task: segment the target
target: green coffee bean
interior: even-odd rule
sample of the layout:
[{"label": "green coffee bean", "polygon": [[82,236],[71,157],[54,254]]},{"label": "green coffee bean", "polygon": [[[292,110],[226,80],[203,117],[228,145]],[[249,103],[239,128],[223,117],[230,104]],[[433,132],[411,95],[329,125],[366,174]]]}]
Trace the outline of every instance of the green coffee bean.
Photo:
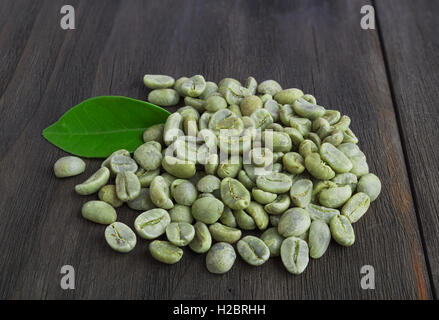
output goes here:
[{"label": "green coffee bean", "polygon": [[311,223],[311,220],[307,211],[301,208],[293,208],[286,211],[282,216],[279,221],[278,230],[279,234],[285,237],[295,236],[296,237],[302,234],[307,231]]},{"label": "green coffee bean", "polygon": [[177,203],[182,205],[191,206],[197,198],[198,194],[197,190],[193,184],[190,181],[182,179],[177,179],[172,182],[170,187],[170,191],[172,196]]},{"label": "green coffee bean", "polygon": [[340,211],[336,209],[328,208],[321,206],[313,204],[309,204],[306,209],[310,217],[313,221],[316,220],[321,220],[325,222],[325,223],[329,223],[332,218],[337,215],[340,215]]},{"label": "green coffee bean", "polygon": [[175,79],[169,76],[165,75],[154,75],[146,74],[143,79],[145,86],[146,86],[151,89],[160,89],[169,88],[173,86],[175,82]]},{"label": "green coffee bean", "polygon": [[273,119],[270,113],[265,109],[259,109],[255,111],[250,116],[253,120],[257,129],[264,130],[273,123]]},{"label": "green coffee bean", "polygon": [[347,116],[343,115],[337,123],[333,124],[333,128],[336,129],[337,129],[343,132],[349,129],[350,123],[351,123],[351,119]]},{"label": "green coffee bean", "polygon": [[143,141],[146,142],[154,141],[159,142],[160,144],[164,144],[163,137],[164,124],[156,124],[149,127],[144,131],[143,136]]},{"label": "green coffee bean", "polygon": [[279,215],[270,215],[269,218],[270,220],[270,224],[277,229],[278,224],[281,216]]},{"label": "green coffee bean", "polygon": [[364,175],[359,179],[357,187],[357,191],[359,192],[366,193],[369,197],[371,202],[375,201],[381,191],[381,182],[379,178],[375,175],[370,173],[365,175]]},{"label": "green coffee bean", "polygon": [[105,232],[105,237],[106,241],[111,248],[116,251],[124,253],[131,251],[135,246],[137,241],[135,233],[131,229],[131,228],[124,224],[120,222],[115,222],[106,227]]},{"label": "green coffee bean", "polygon": [[356,136],[353,131],[349,128],[343,132],[343,138],[342,142],[347,143],[353,143],[355,144],[359,142],[358,138]]},{"label": "green coffee bean", "polygon": [[235,179],[231,178],[226,178],[222,180],[220,187],[221,197],[224,203],[230,208],[234,210],[244,209],[248,207],[250,203],[250,192],[246,189],[242,183]]},{"label": "green coffee bean", "polygon": [[249,190],[253,189],[255,186],[255,182],[252,181],[252,180],[247,174],[245,170],[240,170],[240,171],[238,174],[238,180]]},{"label": "green coffee bean", "polygon": [[125,156],[130,157],[130,152],[124,149],[122,149],[114,152],[102,162],[101,167],[108,167],[106,168],[110,169],[110,162],[112,158],[113,157],[117,155],[121,155]]},{"label": "green coffee bean", "polygon": [[238,227],[244,230],[253,230],[257,228],[256,224],[254,220],[248,213],[241,209],[242,210],[237,210],[233,211]]},{"label": "green coffee bean", "polygon": [[185,222],[191,224],[192,224],[194,220],[192,216],[190,207],[184,206],[185,205],[176,204],[173,208],[168,211],[168,212],[170,216],[171,222]]},{"label": "green coffee bean", "polygon": [[224,242],[220,242],[213,245],[206,256],[206,266],[209,272],[216,274],[222,274],[228,272],[232,267],[236,259],[236,254],[234,248],[229,244]]},{"label": "green coffee bean", "polygon": [[311,201],[311,197],[313,189],[313,184],[311,180],[305,179],[301,179],[296,181],[295,181],[290,190],[290,195],[291,199],[295,206],[304,208],[308,206],[308,205]]},{"label": "green coffee bean", "polygon": [[[275,100],[271,99],[268,99],[264,104],[263,108],[269,112],[273,120],[273,121],[277,122],[279,121],[280,113],[280,109],[279,105]],[[278,125],[282,128],[284,128],[280,125]]]},{"label": "green coffee bean", "polygon": [[271,96],[275,96],[278,92],[282,91],[282,88],[279,83],[274,80],[266,80],[264,81],[258,85],[257,90],[258,93],[261,94],[270,94]]},{"label": "green coffee bean", "polygon": [[165,156],[162,161],[162,165],[163,169],[167,171],[170,174],[178,178],[184,179],[188,179],[194,176],[196,171],[195,163],[190,161],[182,160],[175,157]]},{"label": "green coffee bean", "polygon": [[212,240],[211,235],[207,226],[203,223],[199,221],[194,224],[195,234],[194,238],[189,244],[189,246],[194,252],[199,253],[204,253],[208,251],[211,247]]},{"label": "green coffee bean", "polygon": [[161,176],[164,180],[166,184],[170,187],[171,183],[177,179],[177,178],[170,174],[166,172],[165,172],[161,174]]},{"label": "green coffee bean", "polygon": [[226,242],[231,244],[237,242],[241,237],[241,230],[223,225],[223,224],[217,222],[209,226],[209,230],[211,234],[212,238],[219,242]]},{"label": "green coffee bean", "polygon": [[104,185],[99,191],[98,196],[100,200],[105,202],[109,204],[115,208],[119,207],[123,205],[123,201],[122,201],[117,197],[115,185]]},{"label": "green coffee bean", "polygon": [[245,116],[250,116],[256,111],[262,108],[263,104],[261,100],[258,96],[252,95],[247,97],[246,97],[241,101],[240,106],[240,110],[242,115]]},{"label": "green coffee bean", "polygon": [[339,208],[351,197],[352,193],[350,186],[338,186],[340,187],[335,187],[323,189],[319,194],[318,198],[321,205],[330,208]]},{"label": "green coffee bean", "polygon": [[152,257],[159,261],[163,263],[170,264],[174,264],[181,260],[184,251],[180,248],[167,241],[153,240],[149,245],[149,249]]},{"label": "green coffee bean", "polygon": [[288,152],[283,156],[282,161],[284,168],[289,172],[295,174],[299,174],[303,172],[305,170],[304,161],[303,157],[298,153],[294,152]]},{"label": "green coffee bean", "polygon": [[326,110],[324,115],[321,117],[324,119],[331,125],[333,125],[339,121],[341,117],[341,115],[339,111],[335,110]]},{"label": "green coffee bean", "polygon": [[291,202],[290,197],[286,194],[282,194],[277,197],[275,201],[269,204],[265,205],[264,210],[268,213],[272,215],[280,215],[286,211],[289,207]]},{"label": "green coffee bean", "polygon": [[258,266],[263,264],[269,259],[270,255],[270,251],[268,247],[265,242],[258,238],[254,236],[247,236],[239,240],[237,244],[237,248],[238,252],[243,259],[245,261],[249,264],[254,266]]},{"label": "green coffee bean", "polygon": [[242,117],[242,114],[239,106],[237,105],[232,105],[228,107],[229,110],[233,112],[235,116],[240,117]]},{"label": "green coffee bean", "polygon": [[306,94],[302,96],[303,99],[308,102],[312,104],[317,104],[316,99],[313,95],[309,94]]},{"label": "green coffee bean", "polygon": [[240,104],[244,98],[250,96],[250,93],[248,89],[239,85],[235,83],[230,83],[226,89],[224,90],[225,92],[223,95],[225,98],[228,104],[231,105],[235,104],[240,105]]},{"label": "green coffee bean", "polygon": [[140,183],[136,175],[132,172],[126,171],[127,172],[118,173],[116,177],[116,191],[117,197],[121,200],[125,202],[136,199],[139,196],[141,188]]},{"label": "green coffee bean", "polygon": [[312,153],[305,157],[305,166],[307,170],[314,178],[322,180],[329,180],[335,177],[335,173],[330,166],[329,166],[324,162],[321,159],[320,155],[317,153]]},{"label": "green coffee bean", "polygon": [[196,75],[182,82],[180,89],[183,95],[193,97],[197,97],[201,95],[204,91],[206,87],[206,82],[203,76],[200,75]]},{"label": "green coffee bean", "polygon": [[194,227],[190,224],[185,222],[171,222],[166,228],[166,235],[168,240],[173,244],[177,246],[185,246],[189,244],[193,239],[195,235],[195,231]]},{"label": "green coffee bean", "polygon": [[276,93],[273,98],[280,104],[289,104],[291,105],[304,95],[303,91],[299,89],[293,88],[289,89],[285,89]]},{"label": "green coffee bean", "polygon": [[87,201],[82,207],[81,213],[84,218],[93,222],[100,224],[104,224],[108,225],[116,221],[117,217],[116,211],[112,206],[107,203],[103,201]]},{"label": "green coffee bean", "polygon": [[311,224],[309,231],[308,240],[310,255],[312,259],[317,259],[323,256],[327,249],[330,243],[331,238],[331,234],[330,229],[326,223],[320,220],[314,220]]},{"label": "green coffee bean", "polygon": [[292,184],[290,177],[282,173],[273,172],[266,175],[260,176],[256,179],[256,185],[261,189],[265,191],[274,193],[279,194],[287,192],[291,188]]},{"label": "green coffee bean", "polygon": [[266,147],[272,146],[272,151],[275,152],[290,152],[292,147],[292,143],[291,139],[288,134],[284,132],[270,131],[264,131],[262,135],[262,140],[263,142]]},{"label": "green coffee bean", "polygon": [[335,146],[336,147],[340,145],[343,142],[344,136],[342,131],[336,129],[331,131],[328,136],[327,136],[323,139],[323,143],[329,143]]},{"label": "green coffee bean", "polygon": [[54,167],[54,172],[56,177],[61,178],[75,176],[80,174],[84,172],[86,167],[85,162],[81,159],[77,157],[71,156],[67,156],[59,159],[55,162]]},{"label": "green coffee bean", "polygon": [[75,190],[77,194],[84,195],[88,195],[92,194],[96,192],[108,182],[110,176],[110,172],[108,168],[104,167],[102,167],[84,182],[75,186]]},{"label": "green coffee bean", "polygon": [[138,178],[141,185],[141,187],[146,188],[144,187],[149,187],[154,178],[160,174],[160,169],[150,170],[146,170],[142,168],[141,168],[135,173]]},{"label": "green coffee bean", "polygon": [[199,192],[207,193],[211,193],[215,191],[220,189],[221,180],[215,176],[213,175],[206,175],[205,177],[201,178],[197,184],[197,188]]},{"label": "green coffee bean", "polygon": [[149,189],[143,187],[140,191],[139,195],[134,199],[127,202],[128,207],[134,210],[141,211],[146,211],[155,208],[155,206],[150,197]]},{"label": "green coffee bean", "polygon": [[[140,146],[135,150],[134,154],[134,158],[139,165],[144,169],[149,171],[159,168],[161,163],[162,159],[161,147],[159,147],[154,142],[148,142]],[[116,159],[121,156],[116,156],[111,160]],[[127,158],[124,162],[128,163]],[[113,164],[111,168],[113,169]],[[133,171],[132,169],[128,171]],[[118,161],[121,162],[123,161]],[[135,171],[138,169],[134,170]]]},{"label": "green coffee bean", "polygon": [[307,243],[305,241],[295,237],[289,237],[283,241],[281,247],[280,251],[281,259],[286,269],[291,273],[297,275],[303,273],[307,266],[309,261],[309,251]]},{"label": "green coffee bean", "polygon": [[280,252],[280,248],[282,243],[284,239],[278,232],[276,227],[274,227],[267,229],[261,236],[261,238],[270,250],[270,257],[275,257],[279,256]]},{"label": "green coffee bean", "polygon": [[252,77],[248,77],[246,80],[245,85],[245,87],[249,90],[250,94],[254,95],[256,92],[258,84],[257,83],[256,79]]},{"label": "green coffee bean", "polygon": [[289,126],[296,129],[297,130],[304,136],[305,135],[309,132],[311,131],[312,122],[309,119],[292,116],[289,119]]},{"label": "green coffee bean", "polygon": [[360,192],[353,196],[346,202],[341,211],[342,215],[346,216],[351,223],[355,223],[366,213],[369,208],[370,204],[370,197],[366,193]]},{"label": "green coffee bean", "polygon": [[344,153],[337,149],[336,147],[329,143],[323,143],[320,149],[320,155],[323,160],[330,165],[333,170],[337,173],[345,173],[350,171],[353,167],[351,162],[348,157],[346,157]]},{"label": "green coffee bean", "polygon": [[161,106],[165,107],[172,106],[176,105],[179,101],[180,97],[177,91],[173,89],[155,89],[150,92],[148,96],[148,101],[151,103]]},{"label": "green coffee bean", "polygon": [[213,94],[217,92],[218,91],[218,87],[216,83],[209,81],[208,82],[207,80],[205,89],[203,92],[199,97],[200,99],[205,100]]},{"label": "green coffee bean", "polygon": [[331,181],[340,186],[347,185],[349,185],[353,193],[357,187],[358,178],[352,173],[340,173],[342,174],[337,174]]},{"label": "green coffee bean", "polygon": [[169,146],[170,145],[180,136],[183,135],[182,129],[183,123],[183,118],[181,114],[177,112],[172,114],[168,117],[164,126],[163,133],[163,139],[165,144]]},{"label": "green coffee bean", "polygon": [[138,166],[136,162],[130,157],[125,156],[121,155],[116,155],[111,158],[110,163],[111,174],[116,175],[119,173],[126,171],[136,172],[138,170]]},{"label": "green coffee bean", "polygon": [[273,96],[269,94],[261,94],[263,95],[258,95],[258,96],[261,100],[264,105],[268,100],[273,100]]},{"label": "green coffee bean", "polygon": [[198,199],[193,203],[192,208],[192,214],[195,219],[199,221],[203,222],[207,224],[212,224],[216,222],[221,216],[224,210],[224,204],[216,198],[212,197],[204,197]]},{"label": "green coffee bean", "polygon": [[323,116],[325,112],[325,108],[314,104],[309,103],[309,102],[304,99],[299,97],[294,101],[293,108],[295,113],[302,117],[307,118],[311,120],[314,120]]},{"label": "green coffee bean", "polygon": [[277,198],[277,194],[269,192],[267,192],[257,188],[253,188],[252,191],[252,196],[255,201],[263,205],[271,203]]},{"label": "green coffee bean", "polygon": [[312,153],[318,152],[319,148],[318,147],[312,140],[306,139],[300,143],[298,150],[300,155],[304,158],[305,158]]},{"label": "green coffee bean", "polygon": [[219,111],[219,110],[227,108],[227,104],[226,100],[222,97],[221,96],[211,95],[211,96],[207,98],[204,104],[204,108],[209,112],[213,113]]},{"label": "green coffee bean", "polygon": [[263,207],[263,206],[256,202],[252,201],[251,201],[249,205],[245,210],[253,219],[255,223],[259,230],[265,230],[267,227],[269,222],[269,218]]},{"label": "green coffee bean", "polygon": [[181,86],[183,83],[184,82],[190,78],[184,77],[180,77],[182,78],[178,78],[175,82],[173,88],[175,90],[180,94],[178,95],[183,95],[183,92],[181,90]]},{"label": "green coffee bean", "polygon": [[220,222],[226,226],[233,228],[236,228],[237,226],[236,218],[235,217],[231,209],[227,207],[225,207],[223,212],[220,218]]},{"label": "green coffee bean", "polygon": [[288,105],[280,105],[279,110],[279,118],[282,124],[285,126],[289,127],[290,125],[290,119],[293,117],[294,113],[292,106],[287,104]]},{"label": "green coffee bean", "polygon": [[242,164],[240,158],[239,160],[232,158],[233,159],[229,159],[230,163],[221,163],[218,165],[217,172],[218,177],[223,178],[229,177],[231,178],[235,178],[238,174],[242,167]]},{"label": "green coffee bean", "polygon": [[188,106],[190,106],[194,108],[199,112],[204,112],[205,110],[205,101],[201,99],[197,98],[193,98],[188,96],[184,98],[184,104]]},{"label": "green coffee bean", "polygon": [[298,150],[299,147],[304,138],[301,132],[298,130],[294,128],[288,127],[286,127],[282,130],[287,134],[288,134],[290,138],[292,141],[292,145],[293,145],[295,150]]},{"label": "green coffee bean", "polygon": [[350,247],[355,241],[355,236],[354,231],[350,222],[346,216],[342,215],[335,215],[330,221],[330,229],[332,237],[336,242],[343,246]]},{"label": "green coffee bean", "polygon": [[135,229],[139,236],[145,239],[154,239],[160,236],[165,233],[166,228],[170,222],[170,217],[167,211],[159,208],[155,208],[144,212],[136,218],[134,223]]},{"label": "green coffee bean", "polygon": [[361,177],[369,173],[369,169],[368,164],[365,157],[358,155],[359,156],[354,156],[350,158],[349,158],[352,164],[352,169],[350,172],[354,174],[358,177]]},{"label": "green coffee bean", "polygon": [[155,177],[151,184],[150,189],[150,194],[151,200],[157,207],[165,209],[171,209],[174,205],[170,197],[170,186],[165,180],[162,176],[159,176]]}]

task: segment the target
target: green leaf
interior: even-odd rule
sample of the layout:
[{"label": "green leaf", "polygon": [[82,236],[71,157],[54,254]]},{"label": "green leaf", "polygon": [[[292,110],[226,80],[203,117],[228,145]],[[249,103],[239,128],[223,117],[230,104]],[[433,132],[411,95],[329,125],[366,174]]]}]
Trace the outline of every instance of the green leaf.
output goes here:
[{"label": "green leaf", "polygon": [[74,155],[89,158],[105,158],[115,151],[121,149],[126,149],[132,153],[143,142],[142,135],[146,128],[152,125],[165,122],[170,113],[166,110],[152,104],[142,101],[120,96],[102,96],[85,100],[68,111],[55,123],[44,130],[42,134],[48,141],[61,149]]}]

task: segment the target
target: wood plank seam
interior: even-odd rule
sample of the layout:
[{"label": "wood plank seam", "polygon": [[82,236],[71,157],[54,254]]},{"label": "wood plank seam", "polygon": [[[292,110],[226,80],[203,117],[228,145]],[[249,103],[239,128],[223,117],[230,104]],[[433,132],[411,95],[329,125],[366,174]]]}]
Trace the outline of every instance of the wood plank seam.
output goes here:
[{"label": "wood plank seam", "polygon": [[430,260],[428,254],[422,223],[419,212],[418,200],[416,196],[414,182],[412,176],[412,171],[408,157],[408,154],[406,146],[406,140],[402,128],[401,129],[402,123],[395,95],[392,76],[390,72],[388,57],[382,32],[380,25],[379,16],[377,12],[376,0],[373,0],[372,3],[375,9],[375,15],[376,27],[381,51],[383,58],[387,81],[389,87],[393,109],[394,109],[396,119],[404,158],[404,162],[406,166],[412,199],[415,211],[417,224],[419,230],[421,243],[423,250],[430,285],[433,299],[437,300],[436,289],[434,283]]}]

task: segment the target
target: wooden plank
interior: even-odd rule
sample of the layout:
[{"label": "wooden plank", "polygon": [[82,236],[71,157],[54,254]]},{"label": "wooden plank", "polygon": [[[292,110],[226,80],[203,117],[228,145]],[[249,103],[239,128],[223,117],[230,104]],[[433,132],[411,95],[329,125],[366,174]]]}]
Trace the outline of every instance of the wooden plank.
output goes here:
[{"label": "wooden plank", "polygon": [[439,192],[439,149],[437,145],[439,138],[439,132],[437,128],[438,117],[437,94],[437,85],[439,81],[439,64],[437,31],[439,27],[439,21],[438,17],[439,5],[438,1],[410,1],[376,1],[377,9],[385,52],[393,88],[393,95],[404,144],[404,152],[407,159],[415,199],[425,245],[436,298],[439,293],[439,238],[439,217],[437,213],[439,206],[439,200],[437,196]]},{"label": "wooden plank", "polygon": [[[66,35],[60,30],[47,31],[59,17],[54,11],[42,21],[37,19],[30,39],[31,49],[21,60],[26,61],[34,55],[52,68],[52,73],[41,82],[41,92],[35,100],[14,95],[19,89],[22,96],[32,93],[37,81],[36,77],[10,84],[0,102],[10,113],[0,119],[1,134],[7,134],[6,146],[1,145],[0,188],[0,240],[8,250],[0,251],[0,261],[9,261],[0,266],[0,296],[10,298],[83,298],[194,299],[364,299],[430,298],[431,293],[397,127],[377,34],[360,28],[360,11],[363,1],[271,1],[269,7],[266,1],[150,1],[109,1],[102,9],[94,2],[79,2],[77,30]],[[165,73],[176,77],[200,73],[215,81],[227,76],[243,79],[251,74],[259,80],[276,79],[286,87],[299,87],[315,95],[321,104],[337,109],[353,117],[352,127],[361,140],[360,146],[368,156],[370,167],[383,180],[383,193],[372,206],[368,215],[355,225],[357,242],[352,248],[345,249],[333,244],[322,259],[311,262],[305,274],[298,277],[288,274],[277,258],[258,268],[250,267],[239,259],[231,272],[223,276],[209,274],[204,265],[204,257],[185,249],[185,257],[179,264],[168,266],[154,261],[147,252],[147,242],[140,240],[134,251],[128,255],[117,254],[107,247],[103,237],[104,228],[83,220],[79,213],[82,203],[94,197],[79,198],[73,191],[74,185],[83,180],[83,176],[62,180],[53,178],[51,166],[63,153],[40,138],[41,130],[54,121],[71,106],[92,95],[117,94],[144,99],[148,92],[140,82],[144,73]],[[61,265],[73,265],[76,271],[76,290],[64,292],[59,286]],[[364,265],[373,265],[376,277],[376,290],[362,290],[360,269]],[[124,208],[118,211],[120,221],[132,225],[136,214]],[[42,58],[37,54],[48,46],[65,37],[64,43]],[[99,166],[99,161],[88,161],[87,175]],[[19,63],[14,79],[23,79],[25,72]],[[37,68],[37,62],[29,67]]]}]

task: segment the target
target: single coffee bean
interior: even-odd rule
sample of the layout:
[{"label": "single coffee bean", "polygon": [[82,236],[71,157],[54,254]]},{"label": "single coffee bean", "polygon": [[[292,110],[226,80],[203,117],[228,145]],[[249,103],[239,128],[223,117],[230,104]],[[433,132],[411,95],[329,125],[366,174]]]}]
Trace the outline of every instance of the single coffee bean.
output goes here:
[{"label": "single coffee bean", "polygon": [[335,215],[330,221],[330,229],[332,237],[336,242],[343,246],[350,247],[355,241],[355,236],[354,231],[350,222],[346,216],[342,215]]},{"label": "single coffee bean", "polygon": [[180,89],[183,95],[193,97],[197,97],[201,95],[204,91],[206,87],[206,82],[203,76],[201,75],[196,75],[184,81],[181,85],[181,89]]},{"label": "single coffee bean", "polygon": [[192,224],[194,220],[192,216],[190,207],[178,204],[176,204],[173,208],[168,211],[168,212],[170,216],[171,222],[185,222],[191,224]]},{"label": "single coffee bean", "polygon": [[123,205],[123,201],[122,201],[117,197],[115,185],[104,185],[99,191],[98,196],[100,200],[105,202],[109,204],[115,208],[117,208]]},{"label": "single coffee bean", "polygon": [[221,180],[217,177],[213,175],[206,175],[198,181],[197,186],[198,191],[204,193],[211,193],[215,191],[220,189]]},{"label": "single coffee bean", "polygon": [[181,260],[184,251],[180,248],[167,241],[153,240],[149,245],[149,249],[152,257],[159,261],[163,263],[170,264],[174,264]]},{"label": "single coffee bean", "polygon": [[295,206],[304,208],[308,206],[308,205],[311,201],[311,197],[313,189],[313,184],[311,180],[307,179],[302,179],[295,181],[290,190],[290,196],[292,201],[295,205]]},{"label": "single coffee bean", "polygon": [[146,211],[155,208],[155,206],[150,197],[149,189],[143,187],[140,191],[139,195],[134,199],[127,202],[128,207],[134,210],[142,211]]},{"label": "single coffee bean", "polygon": [[282,243],[284,239],[278,232],[276,227],[274,227],[267,229],[261,236],[261,238],[270,250],[270,257],[275,257],[279,256],[280,252],[280,248]]},{"label": "single coffee bean", "polygon": [[185,179],[189,179],[194,176],[196,171],[196,167],[194,162],[182,160],[174,157],[169,156],[165,156],[162,161],[162,165],[163,169],[167,171],[170,174],[178,178]]},{"label": "single coffee bean", "polygon": [[229,207],[225,207],[223,212],[220,218],[220,222],[226,226],[230,227],[231,228],[237,228],[237,224],[236,219],[232,211]]},{"label": "single coffee bean", "polygon": [[270,255],[270,251],[268,247],[265,242],[258,238],[254,236],[247,236],[239,240],[237,244],[237,248],[238,252],[243,259],[245,261],[249,264],[254,266],[258,266],[263,264],[269,259]]},{"label": "single coffee bean", "polygon": [[252,201],[251,201],[249,205],[245,210],[253,219],[255,223],[259,230],[264,230],[267,228],[269,221],[269,217],[267,213],[265,211],[262,205],[256,202]]},{"label": "single coffee bean", "polygon": [[250,77],[247,78],[245,82],[245,86],[249,91],[250,93],[254,95],[256,92],[258,83],[257,82],[255,78],[250,76]]},{"label": "single coffee bean", "polygon": [[173,208],[174,205],[170,197],[170,187],[171,181],[166,181],[163,176],[156,176],[152,182],[150,188],[150,196],[153,203],[158,207],[167,210]]},{"label": "single coffee bean", "polygon": [[294,101],[293,106],[294,112],[298,115],[302,117],[307,118],[311,120],[314,120],[323,116],[325,112],[326,111],[324,107],[319,106],[315,104],[310,103],[304,99],[300,97]]},{"label": "single coffee bean", "polygon": [[328,224],[333,217],[337,215],[340,215],[340,211],[336,209],[328,208],[321,206],[313,204],[309,204],[306,208],[307,211],[310,217],[313,221],[316,220],[320,220]]},{"label": "single coffee bean", "polygon": [[181,179],[177,179],[172,182],[170,187],[170,191],[172,196],[177,203],[183,205],[190,206],[194,203],[197,198],[198,194],[197,190],[193,184],[188,180]]},{"label": "single coffee bean", "polygon": [[137,177],[133,172],[126,171],[121,173],[117,174],[116,179],[116,192],[119,199],[125,202],[136,199],[139,196],[141,187],[139,181]]},{"label": "single coffee bean", "polygon": [[163,145],[164,143],[163,138],[164,124],[156,124],[149,127],[144,131],[143,136],[143,141],[146,142],[154,141],[158,142]]},{"label": "single coffee bean", "polygon": [[176,105],[179,101],[180,97],[177,91],[173,89],[165,88],[167,89],[156,89],[151,91],[148,96],[148,101],[159,106],[167,107]]},{"label": "single coffee bean", "polygon": [[84,218],[93,222],[107,225],[112,223],[116,221],[117,217],[116,211],[112,206],[107,203],[103,201],[98,201],[92,200],[94,201],[89,201],[84,204],[81,211]]},{"label": "single coffee bean", "polygon": [[280,104],[287,104],[291,105],[295,103],[299,98],[303,97],[304,94],[302,90],[294,88],[290,88],[292,89],[285,89],[276,93],[273,98]]},{"label": "single coffee bean", "polygon": [[256,185],[261,189],[265,191],[280,194],[287,192],[291,188],[292,184],[291,178],[282,173],[273,172],[266,175],[260,176],[256,179]]},{"label": "single coffee bean", "polygon": [[59,159],[55,162],[54,167],[54,172],[56,177],[61,178],[69,177],[78,175],[84,172],[86,167],[85,162],[81,159],[77,157],[71,156],[67,156]]},{"label": "single coffee bean", "polygon": [[239,228],[243,230],[253,230],[257,228],[256,224],[254,220],[248,213],[241,209],[233,211],[234,217],[235,215],[236,222]]},{"label": "single coffee bean", "polygon": [[286,211],[289,207],[291,202],[290,197],[286,194],[282,194],[277,197],[275,201],[269,204],[265,205],[264,210],[268,213],[272,215],[280,215]]},{"label": "single coffee bean", "polygon": [[329,143],[323,143],[320,149],[320,155],[323,160],[330,165],[332,169],[337,173],[342,173],[349,172],[353,167],[352,163],[347,156],[333,145]]},{"label": "single coffee bean", "polygon": [[223,242],[218,242],[211,247],[206,257],[206,266],[209,272],[216,274],[222,274],[228,272],[232,267],[236,259],[236,254],[234,248],[230,244]]},{"label": "single coffee bean", "polygon": [[342,206],[346,201],[348,201],[352,194],[351,186],[345,185],[347,186],[340,186],[323,189],[319,194],[318,198],[321,205],[330,208],[338,208]]},{"label": "single coffee bean", "polygon": [[355,223],[366,213],[369,208],[370,204],[370,200],[369,196],[365,193],[359,192],[353,196],[346,202],[341,211],[342,215],[348,218],[351,223]]},{"label": "single coffee bean", "polygon": [[75,190],[77,194],[84,195],[88,195],[92,194],[96,192],[107,183],[110,177],[110,172],[108,168],[104,167],[102,167],[84,182],[75,186]]},{"label": "single coffee bean", "polygon": [[111,158],[110,163],[111,174],[116,175],[119,173],[126,171],[135,172],[138,170],[138,166],[136,162],[130,157],[129,157],[122,155],[116,155]]},{"label": "single coffee bean", "polygon": [[230,208],[234,210],[244,209],[248,207],[250,203],[251,198],[250,196],[250,192],[246,189],[242,183],[235,179],[231,178],[226,178],[222,180],[220,188],[221,193],[221,197],[224,203]]},{"label": "single coffee bean", "polygon": [[253,188],[252,191],[252,196],[255,201],[263,205],[271,203],[276,199],[278,195],[274,193],[268,192],[262,190],[257,188]]},{"label": "single coffee bean", "polygon": [[199,97],[200,99],[205,100],[213,94],[217,92],[218,91],[218,87],[216,83],[209,81],[206,82],[206,87],[202,94]]},{"label": "single coffee bean", "polygon": [[340,186],[349,185],[353,193],[356,190],[358,181],[357,176],[352,173],[340,173],[342,174],[337,174],[331,181]]},{"label": "single coffee bean", "polygon": [[203,222],[197,221],[194,226],[195,231],[195,235],[193,240],[189,243],[189,246],[194,252],[199,253],[204,253],[208,251],[211,247],[212,239],[210,232],[207,226]]},{"label": "single coffee bean", "polygon": [[302,234],[307,231],[311,224],[311,220],[307,211],[301,208],[292,208],[285,212],[279,220],[278,231],[282,236],[287,237],[295,236],[296,237]]},{"label": "single coffee bean", "polygon": [[331,234],[328,224],[320,220],[315,220],[311,223],[309,231],[308,240],[310,255],[313,259],[317,259],[323,256],[327,249],[330,243],[331,238]]},{"label": "single coffee bean", "polygon": [[195,219],[199,221],[203,222],[207,224],[212,224],[216,222],[221,216],[224,210],[224,204],[219,200],[213,197],[204,197],[198,199],[193,203],[192,208],[192,214]]},{"label": "single coffee bean", "polygon": [[148,171],[153,170],[159,168],[162,160],[161,146],[155,144],[155,141],[151,141],[143,144],[136,149],[134,153],[134,158],[137,163],[139,163],[142,168]]},{"label": "single coffee bean", "polygon": [[166,228],[169,224],[171,220],[168,212],[162,209],[156,208],[157,209],[152,209],[142,213],[135,220],[134,225],[137,233],[141,237],[145,239],[154,239],[160,236],[165,233]]},{"label": "single coffee bean", "polygon": [[286,269],[291,273],[297,275],[303,273],[307,266],[309,261],[309,251],[307,243],[305,241],[295,237],[289,237],[283,241],[281,247],[280,251],[281,259]]},{"label": "single coffee bean", "polygon": [[293,174],[298,174],[302,173],[305,169],[305,165],[303,157],[298,153],[296,152],[288,152],[283,156],[282,161],[284,168],[289,172]]},{"label": "single coffee bean", "polygon": [[257,92],[260,94],[270,94],[271,96],[275,96],[278,92],[282,91],[282,88],[280,84],[274,80],[265,80],[259,84],[257,88]]},{"label": "single coffee bean", "polygon": [[375,175],[370,173],[365,175],[364,175],[359,179],[357,187],[357,191],[360,192],[367,194],[369,197],[371,202],[375,201],[381,191],[381,182],[379,178]]},{"label": "single coffee bean", "polygon": [[131,251],[135,246],[137,241],[135,233],[131,229],[131,228],[124,224],[120,222],[115,222],[106,227],[105,233],[105,237],[106,241],[111,248],[116,251],[124,253]]},{"label": "single coffee bean", "polygon": [[160,169],[150,170],[146,170],[142,168],[141,168],[135,173],[138,178],[142,188],[144,188],[149,187],[153,179],[160,174]]},{"label": "single coffee bean", "polygon": [[151,89],[158,89],[169,88],[173,86],[175,82],[175,79],[169,76],[165,75],[156,75],[146,74],[143,79],[145,86],[146,86]]},{"label": "single coffee bean", "polygon": [[166,235],[168,240],[173,244],[177,246],[185,246],[189,244],[193,239],[195,235],[195,231],[194,227],[190,224],[185,222],[171,222],[166,228]]},{"label": "single coffee bean", "polygon": [[305,159],[305,166],[309,173],[315,178],[321,180],[329,180],[335,177],[335,173],[330,166],[329,166],[324,162],[321,159],[320,155],[317,153],[312,153],[308,155],[307,155]]},{"label": "single coffee bean", "polygon": [[223,224],[217,222],[209,226],[209,230],[212,237],[212,238],[218,242],[226,242],[232,244],[238,241],[241,237],[241,230],[223,225]]}]

